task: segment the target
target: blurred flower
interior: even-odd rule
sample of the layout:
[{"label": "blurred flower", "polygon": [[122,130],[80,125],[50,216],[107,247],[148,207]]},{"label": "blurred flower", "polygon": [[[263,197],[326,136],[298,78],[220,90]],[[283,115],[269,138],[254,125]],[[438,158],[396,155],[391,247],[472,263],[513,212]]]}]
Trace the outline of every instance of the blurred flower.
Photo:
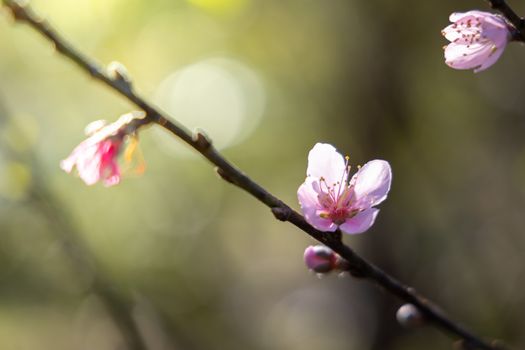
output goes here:
[{"label": "blurred flower", "polygon": [[350,234],[362,233],[372,226],[379,211],[373,207],[386,199],[391,183],[391,169],[389,163],[383,160],[373,160],[367,163],[349,180],[350,167],[348,165],[348,157],[344,158],[338,153],[334,147],[328,144],[317,143],[309,153],[308,160],[307,177],[304,183],[298,188],[298,197],[305,219],[318,230],[331,232],[336,231],[338,227],[344,232]]},{"label": "blurred flower", "polygon": [[[133,156],[137,150],[137,143],[136,126],[131,122],[137,119],[141,119],[145,116],[143,112],[133,112],[121,116],[116,122],[109,124],[101,120],[90,123],[84,130],[89,137],[78,145],[68,157],[60,162],[60,167],[69,174],[75,166],[80,177],[88,186],[94,184],[100,180],[108,187],[119,183],[121,178],[121,171],[118,161],[119,154],[124,150],[125,160],[127,164],[131,163]],[[144,167],[142,162],[139,163],[137,171],[142,172]]]},{"label": "blurred flower", "polygon": [[465,13],[454,13],[450,15],[449,20],[454,23],[445,28],[442,33],[451,43],[445,47],[445,60],[446,64],[455,69],[474,69],[474,72],[479,72],[493,65],[500,57],[511,38],[511,34],[509,26],[503,17],[491,13],[479,11],[470,11]]}]

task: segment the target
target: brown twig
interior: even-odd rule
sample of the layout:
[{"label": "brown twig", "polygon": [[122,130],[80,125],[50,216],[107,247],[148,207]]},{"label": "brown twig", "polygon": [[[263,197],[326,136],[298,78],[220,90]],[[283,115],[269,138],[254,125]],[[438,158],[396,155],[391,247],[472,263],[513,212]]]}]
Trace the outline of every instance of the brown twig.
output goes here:
[{"label": "brown twig", "polygon": [[220,154],[205,135],[201,132],[194,135],[187,129],[146,101],[136,93],[130,85],[122,84],[122,80],[112,79],[103,68],[76,50],[56,31],[47,23],[36,15],[29,7],[25,6],[14,0],[3,0],[4,5],[10,8],[16,20],[26,23],[53,43],[57,51],[70,59],[94,78],[102,82],[110,88],[116,91],[138,107],[146,112],[147,117],[136,122],[142,124],[156,123],[184,141],[216,166],[218,174],[224,179],[249,193],[270,208],[277,219],[291,223],[315,239],[328,246],[349,262],[349,270],[353,276],[370,280],[376,283],[392,294],[409,303],[413,304],[420,310],[427,320],[439,328],[461,339],[463,344],[472,348],[491,350],[504,349],[504,347],[484,340],[476,336],[443,313],[438,306],[434,304],[411,288],[396,279],[356,254],[351,248],[341,242],[341,232],[331,233],[319,231],[306,222],[302,216],[269,192],[242,172]]},{"label": "brown twig", "polygon": [[486,0],[490,5],[494,9],[498,11],[507,19],[509,23],[511,23],[515,30],[513,34],[513,40],[525,42],[525,34],[523,30],[525,26],[525,21],[522,17],[518,16],[514,10],[507,4],[505,0]]}]

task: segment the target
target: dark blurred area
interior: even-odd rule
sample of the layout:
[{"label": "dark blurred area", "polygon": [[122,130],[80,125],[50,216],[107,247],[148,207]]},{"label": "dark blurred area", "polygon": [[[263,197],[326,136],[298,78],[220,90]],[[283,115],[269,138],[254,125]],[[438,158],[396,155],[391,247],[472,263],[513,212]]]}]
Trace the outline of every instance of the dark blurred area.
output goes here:
[{"label": "dark blurred area", "polygon": [[[190,128],[202,127],[228,158],[272,193],[298,209],[296,190],[305,178],[307,153],[316,142],[332,143],[356,165],[377,158],[389,160],[393,169],[393,187],[372,230],[362,235],[343,237],[358,253],[438,303],[450,316],[480,335],[503,340],[517,349],[524,348],[525,225],[525,100],[523,94],[525,48],[511,43],[498,63],[480,74],[452,70],[444,64],[442,46],[447,42],[440,35],[452,11],[490,10],[484,1],[458,1],[244,0],[34,0],[31,5],[82,51],[106,64],[117,59],[127,67],[139,92]],[[220,179],[206,161],[160,129],[150,127],[139,135],[148,170],[140,177],[128,175],[118,187],[87,186],[57,166],[82,139],[84,126],[96,119],[114,120],[135,107],[80,71],[27,26],[13,24],[7,15],[0,19],[0,285],[0,350],[54,349],[212,349],[351,349],[362,350],[449,349],[454,341],[430,326],[407,331],[395,322],[395,313],[401,302],[374,285],[346,276],[316,277],[305,269],[302,259],[304,248],[314,242],[293,226],[276,221],[265,206]],[[515,1],[509,4],[524,15],[525,6]]]}]

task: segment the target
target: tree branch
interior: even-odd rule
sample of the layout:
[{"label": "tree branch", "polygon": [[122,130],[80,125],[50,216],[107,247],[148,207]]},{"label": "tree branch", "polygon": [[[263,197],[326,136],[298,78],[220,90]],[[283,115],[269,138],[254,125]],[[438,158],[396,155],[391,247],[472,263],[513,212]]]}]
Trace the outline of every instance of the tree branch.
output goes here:
[{"label": "tree branch", "polygon": [[486,0],[490,5],[494,9],[498,11],[512,24],[516,31],[513,34],[513,39],[519,41],[525,42],[525,34],[523,30],[525,26],[525,21],[522,17],[518,16],[514,10],[507,4],[505,0]]},{"label": "tree branch", "polygon": [[[90,75],[121,95],[146,112],[146,118],[136,121],[140,126],[151,123],[156,123],[184,141],[216,166],[217,171],[222,178],[249,193],[270,208],[277,219],[291,223],[315,239],[328,246],[349,262],[349,272],[355,277],[371,280],[402,300],[416,306],[428,321],[442,330],[461,339],[463,344],[464,348],[493,350],[505,348],[495,342],[488,342],[476,336],[443,313],[438,306],[433,303],[410,287],[402,283],[358,255],[349,247],[341,243],[341,232],[329,233],[320,231],[311,226],[300,214],[284,203],[246,175],[220,154],[213,146],[210,140],[202,133],[198,132],[194,134],[139,96],[130,85],[122,84],[121,80],[111,78],[103,68],[76,50],[55,30],[47,23],[36,15],[31,9],[15,0],[3,0],[4,5],[10,8],[16,20],[27,24],[53,43],[58,52],[75,62],[79,67]],[[505,9],[504,1],[492,1],[494,8]]]},{"label": "tree branch", "polygon": [[72,263],[74,270],[84,276],[91,276],[93,279],[90,288],[101,300],[108,314],[120,332],[127,349],[132,350],[146,350],[147,346],[132,316],[131,307],[118,292],[110,281],[105,277],[97,266],[86,246],[75,232],[73,226],[70,222],[67,215],[62,212],[56,198],[53,197],[44,187],[37,183],[30,191],[31,197],[42,211],[55,226],[54,233],[59,239],[65,250],[63,250]]}]

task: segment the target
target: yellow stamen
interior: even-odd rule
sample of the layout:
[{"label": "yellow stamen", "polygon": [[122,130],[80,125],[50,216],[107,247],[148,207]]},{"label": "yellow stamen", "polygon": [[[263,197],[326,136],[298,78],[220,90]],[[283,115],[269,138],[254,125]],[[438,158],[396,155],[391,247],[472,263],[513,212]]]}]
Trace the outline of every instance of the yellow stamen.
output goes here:
[{"label": "yellow stamen", "polygon": [[139,175],[145,172],[145,162],[142,153],[138,144],[138,138],[135,136],[129,136],[128,141],[129,142],[125,150],[124,155],[124,159],[125,163],[135,174]]}]

